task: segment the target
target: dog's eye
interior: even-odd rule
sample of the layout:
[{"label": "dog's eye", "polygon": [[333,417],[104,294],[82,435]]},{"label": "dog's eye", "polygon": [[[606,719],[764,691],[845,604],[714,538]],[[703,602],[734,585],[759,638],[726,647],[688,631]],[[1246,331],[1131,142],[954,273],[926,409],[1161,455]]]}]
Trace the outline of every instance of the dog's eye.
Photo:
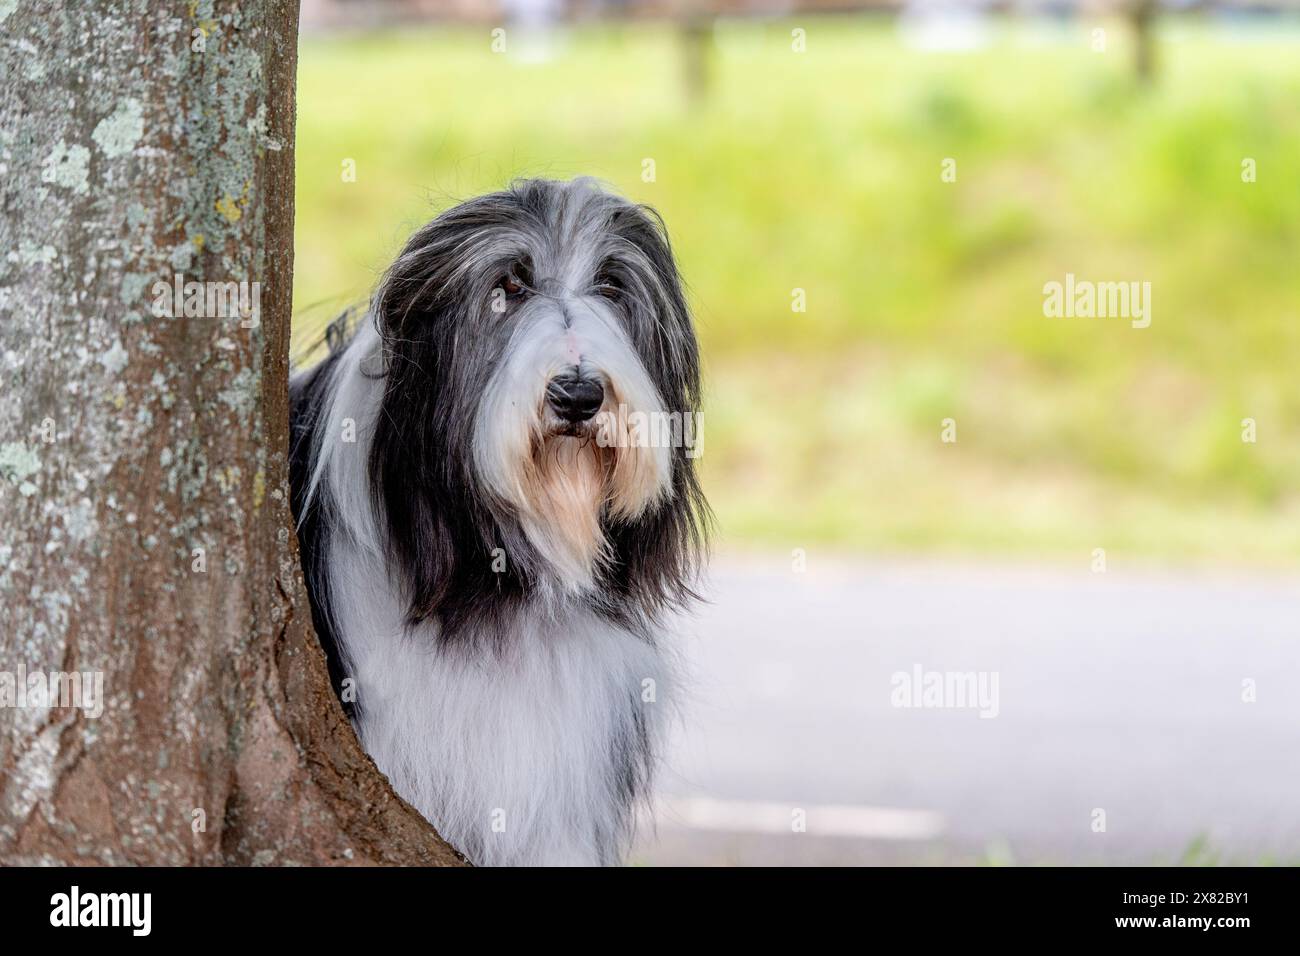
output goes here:
[{"label": "dog's eye", "polygon": [[597,294],[607,298],[616,298],[622,291],[622,286],[616,277],[608,273],[601,273],[596,276],[593,286],[593,289]]},{"label": "dog's eye", "polygon": [[497,284],[497,288],[500,288],[508,299],[518,299],[530,291],[531,277],[527,262],[518,262],[503,276]]}]

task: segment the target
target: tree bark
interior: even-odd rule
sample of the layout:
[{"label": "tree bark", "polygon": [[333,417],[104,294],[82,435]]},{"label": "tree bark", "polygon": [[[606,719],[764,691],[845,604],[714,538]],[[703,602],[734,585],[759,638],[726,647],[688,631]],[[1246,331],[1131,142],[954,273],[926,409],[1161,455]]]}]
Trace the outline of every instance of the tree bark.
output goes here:
[{"label": "tree bark", "polygon": [[[0,178],[4,182],[0,274],[0,671],[103,676],[103,710],[2,699],[0,710],[0,862],[117,864],[458,863],[462,860],[391,788],[359,746],[330,689],[301,580],[287,485],[287,358],[291,300],[297,0],[0,0]],[[166,316],[177,274],[190,283],[248,282],[245,306],[260,300],[260,314]]]}]

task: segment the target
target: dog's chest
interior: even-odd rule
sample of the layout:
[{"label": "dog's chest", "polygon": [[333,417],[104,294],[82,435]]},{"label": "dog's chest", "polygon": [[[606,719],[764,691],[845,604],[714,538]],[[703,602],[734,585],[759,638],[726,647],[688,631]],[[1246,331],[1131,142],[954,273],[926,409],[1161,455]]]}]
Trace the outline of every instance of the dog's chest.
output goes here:
[{"label": "dog's chest", "polygon": [[339,628],[343,652],[356,682],[357,726],[363,745],[400,794],[434,823],[445,837],[478,864],[588,864],[616,862],[633,804],[645,779],[665,700],[667,675],[662,655],[648,644],[586,612],[576,611],[561,622],[524,621],[505,655],[467,655],[439,648],[432,633],[401,633],[395,607],[383,609],[342,595],[341,605],[353,608]]}]

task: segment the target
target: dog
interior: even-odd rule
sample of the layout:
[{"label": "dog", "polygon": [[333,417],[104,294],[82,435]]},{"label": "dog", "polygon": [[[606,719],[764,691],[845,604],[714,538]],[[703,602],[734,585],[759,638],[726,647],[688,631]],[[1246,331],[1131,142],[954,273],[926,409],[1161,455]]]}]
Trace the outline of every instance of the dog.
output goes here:
[{"label": "dog", "polygon": [[[631,840],[636,809],[647,798],[676,684],[668,621],[697,600],[711,520],[687,437],[699,428],[700,362],[696,333],[661,217],[584,178],[565,182],[532,178],[448,209],[415,233],[381,281],[356,332],[339,334],[327,359],[290,379],[292,503],[312,612],[336,689],[364,747],[395,788],[473,863],[481,865],[602,865],[620,862]],[[645,428],[657,415],[687,427]]]}]

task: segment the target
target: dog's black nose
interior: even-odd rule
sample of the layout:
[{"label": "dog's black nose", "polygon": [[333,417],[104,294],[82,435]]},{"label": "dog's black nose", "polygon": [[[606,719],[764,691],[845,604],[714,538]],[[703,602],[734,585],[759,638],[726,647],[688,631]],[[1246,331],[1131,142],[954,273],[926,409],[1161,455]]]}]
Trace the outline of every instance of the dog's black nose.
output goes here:
[{"label": "dog's black nose", "polygon": [[574,374],[562,374],[552,378],[547,388],[547,397],[550,405],[559,418],[574,425],[591,419],[601,407],[604,399],[604,390],[599,381]]}]

